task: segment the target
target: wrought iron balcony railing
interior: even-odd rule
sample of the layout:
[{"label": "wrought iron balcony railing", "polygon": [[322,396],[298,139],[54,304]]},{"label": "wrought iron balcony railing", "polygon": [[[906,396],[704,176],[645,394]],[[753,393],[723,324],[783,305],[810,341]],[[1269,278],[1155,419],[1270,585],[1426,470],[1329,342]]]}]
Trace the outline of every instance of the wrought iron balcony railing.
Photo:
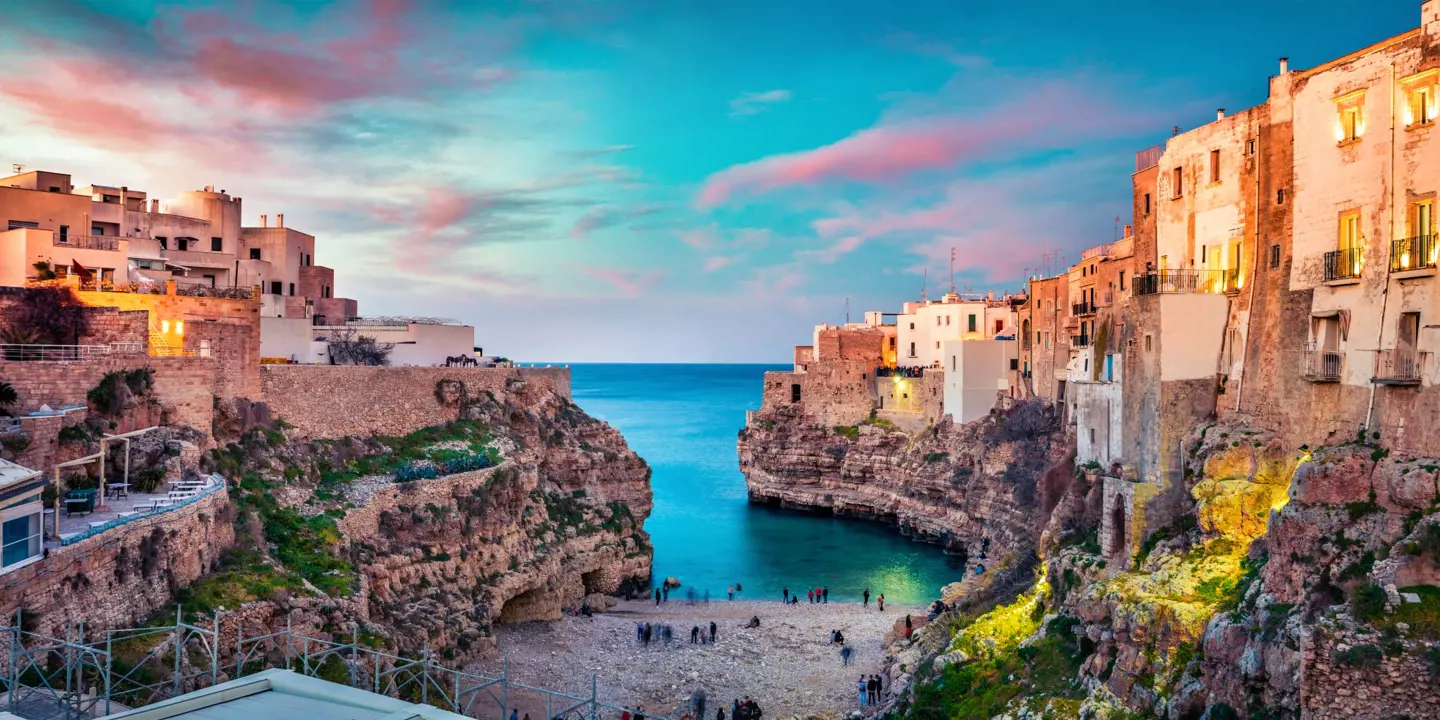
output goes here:
[{"label": "wrought iron balcony railing", "polygon": [[1082,348],[1089,347],[1091,339],[1088,335],[1083,334],[1078,336],[1071,336],[1071,346],[1074,348]]},{"label": "wrought iron balcony railing", "polygon": [[1363,267],[1363,247],[1352,247],[1324,253],[1324,278],[1327,282],[1332,281],[1359,278]]},{"label": "wrought iron balcony railing", "polygon": [[1093,303],[1086,301],[1072,305],[1072,315],[1077,316],[1086,316],[1096,314],[1096,307]]},{"label": "wrought iron balcony railing", "polygon": [[53,236],[53,246],[68,247],[80,249],[86,249],[114,251],[119,249],[119,236],[105,236],[66,234],[55,232]]},{"label": "wrought iron balcony railing", "polygon": [[1437,251],[1440,247],[1437,243],[1437,235],[1430,234],[1392,241],[1391,248],[1390,273],[1437,268]]},{"label": "wrought iron balcony railing", "polygon": [[1304,378],[1312,382],[1336,382],[1340,380],[1343,366],[1344,354],[1340,351],[1311,349],[1305,352],[1304,365]]},{"label": "wrought iron balcony railing", "polygon": [[1233,292],[1239,290],[1240,274],[1238,268],[1227,270],[1170,270],[1154,271],[1135,276],[1133,284],[1135,295],[1171,294],[1182,293],[1214,293]]},{"label": "wrought iron balcony railing", "polygon": [[1423,370],[1430,353],[1416,350],[1412,348],[1394,348],[1376,351],[1372,382],[1376,384],[1391,385],[1415,385],[1421,383]]}]

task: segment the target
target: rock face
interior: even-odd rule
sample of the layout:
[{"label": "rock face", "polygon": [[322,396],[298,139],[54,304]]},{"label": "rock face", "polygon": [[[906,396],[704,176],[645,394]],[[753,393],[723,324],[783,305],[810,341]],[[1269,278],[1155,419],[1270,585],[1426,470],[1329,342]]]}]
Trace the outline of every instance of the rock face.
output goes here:
[{"label": "rock face", "polygon": [[1058,478],[1059,488],[1047,488],[1048,470],[1065,462],[1069,448],[1051,410],[1027,403],[1002,416],[957,427],[947,419],[914,437],[881,421],[843,428],[821,428],[808,417],[784,406],[758,413],[738,435],[739,460],[752,501],[889,522],[916,539],[940,544],[952,551],[977,555],[984,537],[990,539],[989,557],[1016,561],[1033,554],[1055,501],[1076,475],[1067,466]]}]

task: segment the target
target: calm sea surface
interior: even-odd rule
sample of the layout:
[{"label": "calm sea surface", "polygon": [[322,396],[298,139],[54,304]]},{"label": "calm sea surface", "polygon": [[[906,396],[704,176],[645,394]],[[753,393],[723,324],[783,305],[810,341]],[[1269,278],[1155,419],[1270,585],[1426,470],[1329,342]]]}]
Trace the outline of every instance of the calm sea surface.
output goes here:
[{"label": "calm sea surface", "polygon": [[942,586],[962,577],[961,567],[935,547],[906,540],[889,527],[877,523],[811,515],[749,504],[737,460],[736,443],[746,410],[759,408],[763,372],[783,368],[757,365],[580,365],[572,365],[574,401],[590,414],[618,427],[629,443],[652,467],[655,508],[646,524],[655,549],[654,572],[657,580],[673,575],[687,587],[722,598],[728,585],[740,582],[744,599],[779,599],[782,587],[803,592],[805,587],[829,585],[832,600],[857,600],[865,587],[895,603],[922,604],[934,599]]}]

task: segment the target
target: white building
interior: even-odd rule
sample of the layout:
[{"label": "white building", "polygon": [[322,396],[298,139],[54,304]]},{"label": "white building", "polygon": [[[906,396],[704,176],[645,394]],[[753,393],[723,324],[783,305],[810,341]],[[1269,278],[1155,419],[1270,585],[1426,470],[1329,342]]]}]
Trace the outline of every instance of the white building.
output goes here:
[{"label": "white building", "polygon": [[1012,372],[1017,361],[1017,343],[1007,340],[978,339],[974,340],[948,340],[943,342],[944,370],[945,375],[943,404],[944,412],[952,417],[955,423],[967,423],[985,417],[994,407],[1000,394],[1010,396]]},{"label": "white building", "polygon": [[43,511],[42,494],[46,481],[39,472],[0,458],[0,509],[0,549],[0,573],[8,572],[38,560],[42,554],[42,519]]},{"label": "white building", "polygon": [[314,325],[312,318],[261,317],[261,358],[303,364],[330,364],[328,342],[339,334],[352,332],[357,336],[374,337],[378,343],[394,344],[390,357],[390,365],[430,366],[445,365],[447,358],[464,356],[478,359],[474,327],[467,325],[396,320],[376,321],[357,320],[343,324]]},{"label": "white building", "polygon": [[898,365],[913,367],[939,367],[944,359],[944,342],[951,340],[982,340],[1015,336],[1016,314],[1012,306],[1005,300],[995,300],[993,292],[985,296],[963,297],[956,293],[948,293],[939,301],[909,302],[904,304],[904,312],[897,317]]}]

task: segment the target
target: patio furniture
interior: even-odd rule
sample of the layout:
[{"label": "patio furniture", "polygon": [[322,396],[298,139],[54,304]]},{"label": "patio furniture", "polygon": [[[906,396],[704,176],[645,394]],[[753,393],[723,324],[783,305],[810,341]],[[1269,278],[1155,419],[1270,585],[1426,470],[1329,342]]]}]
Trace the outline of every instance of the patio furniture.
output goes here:
[{"label": "patio furniture", "polygon": [[166,498],[155,498],[145,502],[138,503],[133,506],[133,511],[139,513],[152,513],[169,507],[173,504],[171,500]]},{"label": "patio furniture", "polygon": [[67,516],[82,513],[88,514],[94,512],[96,491],[91,489],[73,490],[68,493],[65,498],[66,512]]},{"label": "patio furniture", "polygon": [[113,499],[128,498],[128,491],[130,487],[129,483],[120,482],[118,483],[108,483],[106,486],[106,496]]}]

